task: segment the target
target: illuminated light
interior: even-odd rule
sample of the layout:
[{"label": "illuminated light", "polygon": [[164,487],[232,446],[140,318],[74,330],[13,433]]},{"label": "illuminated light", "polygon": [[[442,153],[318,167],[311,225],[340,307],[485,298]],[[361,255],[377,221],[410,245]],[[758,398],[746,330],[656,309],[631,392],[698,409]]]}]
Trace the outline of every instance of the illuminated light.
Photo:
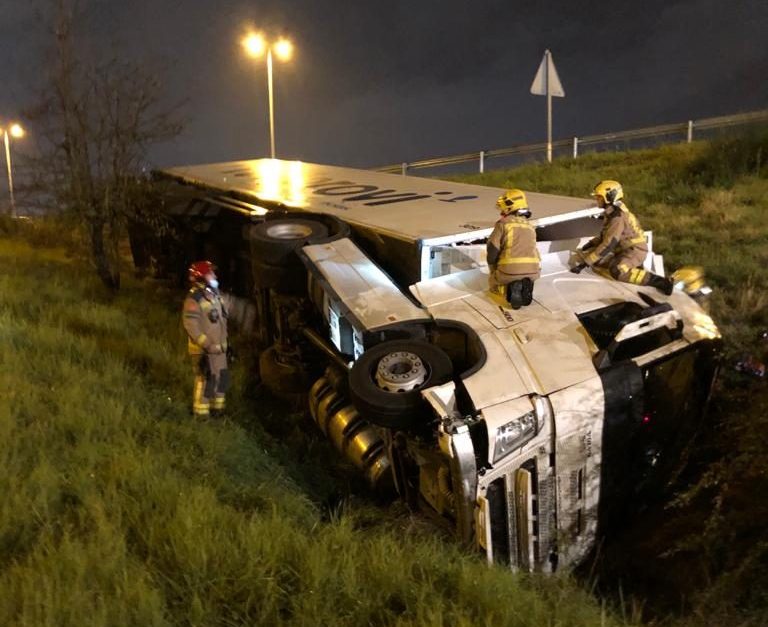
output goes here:
[{"label": "illuminated light", "polygon": [[281,38],[274,44],[273,49],[279,60],[286,61],[290,60],[293,54],[293,45],[288,39]]},{"label": "illuminated light", "polygon": [[10,126],[9,131],[12,136],[16,138],[24,137],[25,131],[19,124],[15,123]]},{"label": "illuminated light", "polygon": [[645,414],[642,418],[642,423],[647,425],[648,424],[651,422],[651,417],[649,414]]},{"label": "illuminated light", "polygon": [[242,39],[242,44],[247,54],[253,57],[260,57],[265,53],[267,46],[265,38],[259,33],[250,33]]},{"label": "illuminated light", "polygon": [[257,194],[259,198],[270,200],[282,201],[280,190],[281,186],[281,161],[273,159],[263,159],[258,161],[256,181],[257,185]]},{"label": "illuminated light", "polygon": [[303,204],[305,199],[304,192],[304,171],[303,164],[299,161],[294,161],[289,164],[288,176],[289,174],[289,200],[295,204]]}]

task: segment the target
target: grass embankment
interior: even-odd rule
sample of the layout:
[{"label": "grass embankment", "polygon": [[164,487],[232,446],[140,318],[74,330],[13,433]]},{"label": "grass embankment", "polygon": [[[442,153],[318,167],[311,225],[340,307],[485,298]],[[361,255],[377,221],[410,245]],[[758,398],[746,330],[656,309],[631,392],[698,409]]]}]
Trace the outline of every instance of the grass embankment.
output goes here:
[{"label": "grass embankment", "polygon": [[[313,427],[299,417],[280,414],[255,392],[239,367],[230,420],[198,422],[188,416],[189,372],[179,320],[179,294],[128,279],[119,295],[107,294],[85,268],[56,251],[32,248],[19,241],[0,239],[0,464],[0,624],[5,625],[339,625],[616,625],[590,596],[567,579],[519,577],[467,555],[397,507],[387,510],[358,498],[330,510],[322,504],[337,484],[322,461],[329,448],[319,440],[290,436]],[[287,441],[280,442],[260,427],[262,419],[276,426]]]},{"label": "grass embankment", "polygon": [[742,352],[751,352],[768,361],[768,342],[758,343],[757,334],[768,327],[768,129],[758,129],[745,137],[621,153],[599,153],[542,164],[455,178],[469,182],[586,197],[600,179],[617,179],[623,184],[627,202],[645,227],[654,231],[654,250],[663,254],[668,272],[682,265],[702,265],[715,290],[711,304],[712,314],[724,334],[725,358],[709,416],[692,446],[687,482],[677,486],[679,498],[637,522],[615,548],[614,562],[607,570],[611,585],[622,579],[625,588],[668,611],[694,607],[691,623],[713,625],[768,625],[768,459],[765,455],[768,429],[768,380],[755,381],[733,372],[732,363]]}]

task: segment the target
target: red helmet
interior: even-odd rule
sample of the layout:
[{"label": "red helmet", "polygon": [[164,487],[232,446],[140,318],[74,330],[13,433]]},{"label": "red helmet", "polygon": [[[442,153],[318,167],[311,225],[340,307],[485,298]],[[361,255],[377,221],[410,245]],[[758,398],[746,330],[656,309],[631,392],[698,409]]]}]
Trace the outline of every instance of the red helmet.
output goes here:
[{"label": "red helmet", "polygon": [[190,283],[201,283],[205,282],[205,277],[210,274],[215,274],[215,267],[213,263],[207,260],[193,262],[188,269],[188,279]]}]

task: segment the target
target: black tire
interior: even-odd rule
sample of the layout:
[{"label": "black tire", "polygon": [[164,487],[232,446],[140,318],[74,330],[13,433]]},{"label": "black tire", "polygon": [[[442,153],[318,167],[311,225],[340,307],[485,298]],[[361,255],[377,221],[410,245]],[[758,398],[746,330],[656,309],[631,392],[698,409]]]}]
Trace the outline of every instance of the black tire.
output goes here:
[{"label": "black tire", "polygon": [[[420,390],[444,383],[451,379],[453,370],[451,361],[447,354],[439,348],[424,341],[416,340],[395,340],[383,342],[366,351],[355,363],[349,373],[350,397],[355,408],[370,422],[383,427],[398,429],[405,429],[416,426],[427,411]],[[426,379],[415,389],[404,392],[392,392],[380,388],[375,380],[375,373],[381,359],[388,354],[402,351],[409,352],[418,356],[428,371]]]},{"label": "black tire", "polygon": [[253,259],[263,263],[273,265],[282,265],[294,260],[293,252],[309,243],[326,239],[328,235],[328,228],[321,222],[317,220],[293,217],[282,217],[277,219],[268,220],[253,226],[250,232],[250,237],[252,245]]},{"label": "black tire", "polygon": [[253,259],[251,263],[254,287],[258,289],[273,289],[283,294],[293,294],[297,295],[305,293],[307,289],[307,273],[303,264],[296,258],[283,265],[272,265]]}]

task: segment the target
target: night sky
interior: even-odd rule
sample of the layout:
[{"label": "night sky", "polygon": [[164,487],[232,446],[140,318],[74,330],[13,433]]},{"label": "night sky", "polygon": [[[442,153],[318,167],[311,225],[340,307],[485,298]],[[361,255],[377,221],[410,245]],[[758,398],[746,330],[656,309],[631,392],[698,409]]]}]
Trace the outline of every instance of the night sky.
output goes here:
[{"label": "night sky", "polygon": [[[152,165],[176,165],[267,156],[269,152],[265,64],[243,57],[238,41],[249,23],[275,35],[286,34],[295,44],[295,57],[289,64],[275,63],[277,157],[364,167],[545,140],[545,100],[528,92],[545,47],[551,49],[567,98],[554,100],[554,138],[569,137],[758,109],[768,107],[768,0],[743,0],[518,2],[510,0],[370,1],[334,0],[231,1],[175,0],[94,0],[80,2],[85,8],[80,34],[91,50],[116,50],[137,60],[161,58],[172,66],[167,83],[168,99],[187,99],[185,133],[174,142],[152,149]],[[2,61],[0,116],[8,120],[29,105],[44,63],[46,1],[5,0],[0,7],[0,57]]]}]

